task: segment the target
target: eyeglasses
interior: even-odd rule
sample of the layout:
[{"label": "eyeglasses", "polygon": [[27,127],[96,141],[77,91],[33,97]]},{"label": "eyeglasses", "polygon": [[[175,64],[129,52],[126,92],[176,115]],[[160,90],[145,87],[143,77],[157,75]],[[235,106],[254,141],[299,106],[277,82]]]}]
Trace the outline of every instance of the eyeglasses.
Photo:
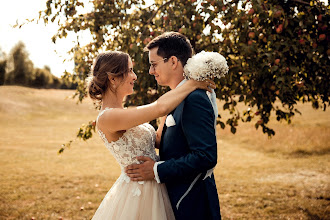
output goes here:
[{"label": "eyeglasses", "polygon": [[163,58],[163,59],[153,62],[150,63],[150,68],[154,70],[155,70],[156,66],[157,68],[157,63],[159,63],[159,62],[167,60],[169,58]]}]

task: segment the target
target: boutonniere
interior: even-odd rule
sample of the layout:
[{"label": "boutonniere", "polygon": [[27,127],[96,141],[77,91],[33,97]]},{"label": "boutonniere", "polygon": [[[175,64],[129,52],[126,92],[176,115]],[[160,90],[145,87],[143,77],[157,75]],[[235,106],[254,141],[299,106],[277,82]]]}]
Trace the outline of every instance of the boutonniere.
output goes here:
[{"label": "boutonniere", "polygon": [[176,123],[173,116],[170,114],[169,114],[166,119],[165,122],[166,126],[169,127],[177,125],[176,124]]}]

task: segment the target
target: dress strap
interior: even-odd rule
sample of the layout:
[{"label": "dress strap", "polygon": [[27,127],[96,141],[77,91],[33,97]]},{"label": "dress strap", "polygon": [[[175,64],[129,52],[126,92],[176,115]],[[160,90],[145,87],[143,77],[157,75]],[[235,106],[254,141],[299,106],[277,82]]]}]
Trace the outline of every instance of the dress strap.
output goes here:
[{"label": "dress strap", "polygon": [[99,117],[103,115],[105,111],[112,109],[112,108],[107,107],[101,111],[100,112],[98,116],[97,117],[97,122],[99,118]]}]

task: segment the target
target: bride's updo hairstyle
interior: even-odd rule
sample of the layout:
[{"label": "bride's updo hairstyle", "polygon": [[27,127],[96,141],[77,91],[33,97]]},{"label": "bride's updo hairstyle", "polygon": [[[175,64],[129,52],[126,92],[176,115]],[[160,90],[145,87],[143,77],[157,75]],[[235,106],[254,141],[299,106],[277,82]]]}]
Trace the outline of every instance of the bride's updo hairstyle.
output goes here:
[{"label": "bride's updo hairstyle", "polygon": [[111,86],[109,81],[108,76],[122,77],[123,79],[128,73],[128,65],[129,55],[123,52],[117,51],[110,51],[108,52],[100,53],[96,58],[93,65],[92,71],[90,75],[87,80],[88,84],[88,90],[89,94],[92,99],[100,101],[103,99],[104,95],[108,89],[109,89],[115,93],[115,89]]}]

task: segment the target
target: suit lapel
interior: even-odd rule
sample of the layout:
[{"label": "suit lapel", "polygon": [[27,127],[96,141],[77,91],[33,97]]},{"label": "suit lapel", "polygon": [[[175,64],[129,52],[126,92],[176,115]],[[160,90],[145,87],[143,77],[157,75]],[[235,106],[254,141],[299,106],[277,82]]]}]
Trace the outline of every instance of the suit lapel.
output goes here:
[{"label": "suit lapel", "polygon": [[[162,150],[164,138],[165,133],[167,129],[166,123],[165,123],[162,131],[161,140],[159,150],[159,155],[161,159],[162,156]],[[168,114],[172,114],[173,115],[175,111],[175,108],[173,111]]]},{"label": "suit lapel", "polygon": [[160,149],[162,147],[164,139],[164,135],[166,131],[167,127],[165,123],[162,131],[161,140]]},{"label": "suit lapel", "polygon": [[159,152],[160,160],[162,160],[163,154],[163,150],[162,152],[163,148],[164,134],[165,134],[167,127],[165,123],[162,131],[161,140],[159,148]]}]

